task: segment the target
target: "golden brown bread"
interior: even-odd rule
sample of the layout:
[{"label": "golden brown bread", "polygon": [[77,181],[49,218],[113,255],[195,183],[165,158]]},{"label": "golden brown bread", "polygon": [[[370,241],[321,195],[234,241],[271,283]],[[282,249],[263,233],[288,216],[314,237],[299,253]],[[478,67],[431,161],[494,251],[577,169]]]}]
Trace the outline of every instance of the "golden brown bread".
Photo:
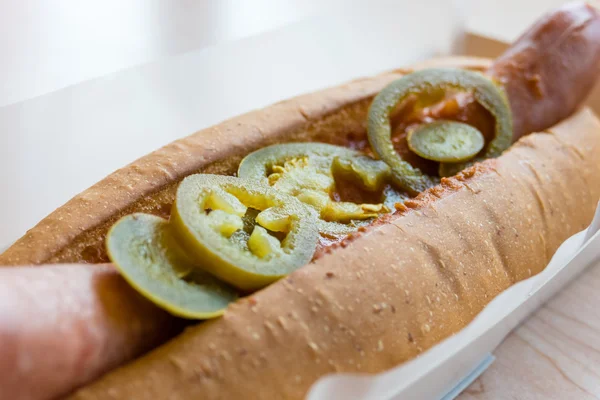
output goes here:
[{"label": "golden brown bread", "polygon": [[[185,333],[146,356],[110,374],[72,396],[76,399],[173,398],[301,398],[320,375],[336,371],[378,372],[408,360],[466,325],[493,297],[512,284],[541,271],[561,242],[588,224],[600,196],[600,121],[587,109],[545,132],[524,137],[500,158],[486,162],[421,195],[399,215],[353,239],[281,281],[230,307],[223,318],[188,329]],[[370,96],[396,74],[387,74],[273,106],[265,116],[285,109],[289,122],[281,119],[271,128],[257,129],[258,112],[240,117],[254,146],[262,133],[269,142],[286,134],[276,126],[287,127],[295,136],[324,139],[326,132],[358,135],[365,129],[361,121]],[[171,151],[186,148],[191,153],[190,145],[205,142],[221,156],[237,154],[243,149],[224,150],[226,136],[208,137],[208,132],[225,132],[237,123],[229,120],[224,127],[217,127],[170,146]],[[217,157],[206,151],[206,164],[223,172],[234,170],[237,157],[227,163],[215,164]],[[142,165],[134,163],[116,178],[128,176],[134,171],[161,174],[146,160]],[[314,104],[316,111],[290,112],[301,105]],[[168,171],[172,175],[201,168],[196,165]],[[310,134],[300,133],[310,117]],[[114,179],[103,188],[119,188]],[[330,101],[339,109],[323,108]],[[144,194],[154,182],[146,181]],[[51,249],[39,257],[52,257]],[[75,246],[68,251],[77,255]]]},{"label": "golden brown bread", "polygon": [[[109,226],[122,214],[133,211],[150,211],[167,217],[177,181],[187,174],[201,170],[207,172],[230,173],[234,171],[238,161],[252,147],[245,149],[241,144],[232,149],[228,143],[226,134],[248,134],[237,139],[257,142],[264,136],[267,143],[286,140],[290,133],[290,139],[316,139],[343,144],[350,139],[365,137],[364,121],[370,98],[387,82],[401,75],[399,70],[382,76],[363,80],[277,104],[263,111],[251,113],[220,125],[200,132],[145,157],[120,170],[78,196],[43,220],[0,257],[0,265],[38,264],[52,262],[96,262],[104,259],[104,235]],[[133,335],[130,351],[121,353],[121,363],[139,355],[139,350],[160,344],[156,339],[165,337],[153,334],[142,337]],[[489,61],[467,58],[437,60],[442,65],[464,66],[482,69]],[[111,326],[112,318],[101,309],[87,310],[84,318],[99,318],[95,326]],[[81,379],[64,378],[62,387],[56,387],[55,393],[63,393],[82,383]],[[152,315],[165,315],[157,309],[152,313],[145,310],[145,319],[158,325],[166,323]],[[115,318],[126,321],[136,310],[121,308]],[[59,328],[48,323],[45,328],[50,335]],[[106,366],[115,367],[115,360],[105,356]],[[135,330],[133,326],[119,333],[125,337]],[[95,377],[88,364],[85,376]],[[95,372],[106,371],[100,364]],[[102,344],[97,351],[104,356]],[[67,292],[60,298],[71,299]],[[433,66],[437,61],[428,61],[428,65]],[[94,293],[90,295],[102,297],[102,293]],[[226,157],[231,154],[237,154],[230,159]],[[206,148],[207,143],[211,145],[211,149]],[[47,382],[45,392],[49,393]],[[337,135],[338,131],[347,135]],[[174,176],[170,182],[168,176]]]},{"label": "golden brown bread", "polygon": [[320,375],[336,371],[379,372],[410,359],[466,325],[496,295],[514,283],[540,272],[561,243],[588,224],[600,196],[600,121],[588,110],[584,110],[545,133],[533,134],[522,139],[500,158],[483,163],[421,196],[401,215],[396,216],[275,284],[230,307],[223,318],[191,328],[177,338],[141,359],[115,371],[74,395],[72,399],[155,399],[301,398]]}]

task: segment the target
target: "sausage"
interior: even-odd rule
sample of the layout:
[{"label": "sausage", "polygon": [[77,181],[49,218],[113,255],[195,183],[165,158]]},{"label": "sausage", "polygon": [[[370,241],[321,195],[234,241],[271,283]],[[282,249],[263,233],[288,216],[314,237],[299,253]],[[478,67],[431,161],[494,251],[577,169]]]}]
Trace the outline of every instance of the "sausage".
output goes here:
[{"label": "sausage", "polygon": [[56,398],[143,353],[180,331],[181,323],[147,301],[131,288],[111,265],[74,265],[0,268],[0,399],[22,400]]},{"label": "sausage", "polygon": [[583,2],[568,4],[543,17],[519,38],[510,48],[495,61],[487,73],[491,77],[503,83],[509,98],[513,114],[514,140],[528,133],[542,131],[573,114],[592,90],[594,81],[600,70],[600,14],[597,9]]}]

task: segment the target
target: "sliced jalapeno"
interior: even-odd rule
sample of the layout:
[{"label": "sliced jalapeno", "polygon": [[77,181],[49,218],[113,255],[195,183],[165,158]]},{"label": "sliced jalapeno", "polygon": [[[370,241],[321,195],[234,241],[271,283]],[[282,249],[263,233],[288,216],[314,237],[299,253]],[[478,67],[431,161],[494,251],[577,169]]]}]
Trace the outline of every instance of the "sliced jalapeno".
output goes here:
[{"label": "sliced jalapeno", "polygon": [[170,221],[176,238],[195,263],[219,278],[241,289],[254,290],[265,286],[309,262],[315,251],[318,238],[317,217],[315,212],[295,198],[257,182],[226,176],[198,174],[186,177],[178,187]]},{"label": "sliced jalapeno", "polygon": [[426,159],[443,163],[455,163],[467,161],[476,156],[481,150],[485,143],[485,139],[479,130],[467,124],[453,121],[439,120],[428,124],[424,124],[409,132],[407,138],[409,148],[415,153],[421,157]]},{"label": "sliced jalapeno", "polygon": [[[475,99],[495,117],[495,136],[488,146],[482,158],[496,157],[509,146],[512,140],[512,118],[508,101],[503,89],[481,74],[476,72],[457,69],[429,69],[415,72],[405,76],[393,82],[382,90],[374,99],[369,110],[368,121],[368,139],[375,153],[392,168],[392,177],[397,184],[413,196],[435,183],[434,179],[426,175],[420,170],[402,159],[395,150],[391,138],[390,115],[394,109],[411,95],[419,96],[421,106],[426,106],[442,98],[446,91],[451,90],[472,92]],[[454,168],[464,168],[466,164],[455,164]]]},{"label": "sliced jalapeno", "polygon": [[349,234],[356,229],[357,221],[373,218],[390,210],[383,204],[358,204],[351,202],[335,202],[330,195],[335,189],[336,177],[351,181],[364,190],[373,192],[382,189],[385,183],[389,179],[390,169],[384,162],[376,160],[348,148],[320,143],[289,143],[269,146],[252,153],[242,160],[238,170],[238,177],[259,180],[278,190],[296,197],[305,203],[310,205],[320,213],[319,230],[322,234],[333,236]]},{"label": "sliced jalapeno", "polygon": [[105,240],[109,257],[126,281],[145,297],[160,307],[175,315],[186,318],[201,319],[216,317],[222,314],[229,303],[237,299],[237,292],[230,286],[221,282],[206,272],[199,270],[186,258],[173,240],[167,220],[147,214],[132,214],[122,218],[111,228]]}]

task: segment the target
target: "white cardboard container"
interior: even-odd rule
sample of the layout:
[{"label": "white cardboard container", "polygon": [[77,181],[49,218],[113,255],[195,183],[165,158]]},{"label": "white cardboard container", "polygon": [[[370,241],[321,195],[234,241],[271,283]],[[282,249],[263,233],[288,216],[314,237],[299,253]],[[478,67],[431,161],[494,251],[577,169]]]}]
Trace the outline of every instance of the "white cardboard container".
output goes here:
[{"label": "white cardboard container", "polygon": [[[86,82],[20,103],[0,108],[0,132],[11,132],[0,136],[0,149],[12,149],[0,156],[0,170],[12,172],[0,176],[0,187],[11,188],[0,199],[0,242],[11,242],[47,214],[73,196],[119,167],[173,140],[233,116],[290,97],[436,56],[456,54],[495,56],[505,47],[503,43],[465,31],[460,9],[447,2],[433,0],[419,1],[376,1],[359,13],[310,19],[273,32],[188,53]],[[326,377],[314,385],[307,399],[432,399],[448,397],[480,365],[514,327],[600,255],[600,215],[593,228],[568,239],[544,272],[515,285],[495,298],[477,318],[464,329],[410,362],[379,375],[335,375]],[[600,110],[598,89],[589,103],[596,111]]]}]

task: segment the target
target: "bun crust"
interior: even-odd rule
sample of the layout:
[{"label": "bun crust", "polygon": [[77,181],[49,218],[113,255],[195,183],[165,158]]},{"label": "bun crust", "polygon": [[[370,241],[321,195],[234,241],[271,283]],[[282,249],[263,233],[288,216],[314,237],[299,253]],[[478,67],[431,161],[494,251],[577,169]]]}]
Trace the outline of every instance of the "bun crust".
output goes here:
[{"label": "bun crust", "polygon": [[[334,372],[380,372],[405,362],[467,325],[498,294],[513,284],[542,271],[562,241],[589,225],[600,194],[600,121],[586,108],[548,131],[523,137],[498,159],[485,161],[406,202],[406,208],[353,237],[282,280],[230,306],[222,318],[188,328],[183,334],[138,360],[112,372],[71,397],[80,400],[115,398],[155,399],[301,398],[320,376]],[[341,144],[364,138],[367,108],[374,93],[409,70],[399,70],[286,101],[233,119],[173,143],[121,169],[55,211],[0,257],[0,264],[94,261],[103,259],[102,241],[106,230],[119,216],[136,210],[166,215],[178,180],[193,172],[232,174],[243,155],[271,143],[307,140]],[[465,57],[428,62],[420,66],[448,65],[485,70],[490,62]]]}]

